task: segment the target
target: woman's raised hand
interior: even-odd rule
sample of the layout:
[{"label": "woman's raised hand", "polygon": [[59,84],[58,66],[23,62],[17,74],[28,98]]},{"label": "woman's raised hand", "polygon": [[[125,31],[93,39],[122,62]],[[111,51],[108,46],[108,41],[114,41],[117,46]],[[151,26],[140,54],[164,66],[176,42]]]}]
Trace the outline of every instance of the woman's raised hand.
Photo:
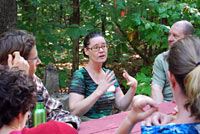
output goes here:
[{"label": "woman's raised hand", "polygon": [[[28,63],[21,55],[20,57],[20,53],[17,51],[13,53],[13,55],[9,54],[8,57],[8,58],[7,62],[9,67],[11,68],[15,68],[16,67],[20,70],[24,70],[27,75],[29,72],[29,68],[30,68]],[[14,55],[14,59],[13,58]]]},{"label": "woman's raised hand", "polygon": [[105,77],[100,80],[98,88],[95,90],[98,90],[98,94],[100,95],[104,94],[111,85],[115,85],[113,84],[117,81],[115,80],[112,81],[112,80],[115,76],[114,71],[111,71],[111,73],[108,69],[108,71],[106,71]]},{"label": "woman's raised hand", "polygon": [[131,76],[130,76],[126,70],[123,70],[123,76],[127,81],[127,85],[135,89],[137,88],[137,80]]}]

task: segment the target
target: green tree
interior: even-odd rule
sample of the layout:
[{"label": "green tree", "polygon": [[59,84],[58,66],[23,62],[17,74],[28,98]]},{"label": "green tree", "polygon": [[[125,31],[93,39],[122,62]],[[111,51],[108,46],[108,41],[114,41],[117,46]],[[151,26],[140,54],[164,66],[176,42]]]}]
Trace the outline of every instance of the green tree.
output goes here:
[{"label": "green tree", "polygon": [[[73,72],[78,66],[78,64],[82,63],[83,55],[81,54],[82,42],[84,36],[92,31],[99,31],[105,34],[109,48],[109,57],[107,63],[108,66],[118,62],[122,64],[125,69],[128,68],[128,71],[136,74],[138,71],[137,77],[140,82],[139,87],[141,82],[149,90],[151,77],[151,68],[154,58],[160,53],[168,48],[167,36],[170,26],[176,21],[185,19],[190,21],[194,26],[196,35],[200,37],[199,23],[200,25],[199,1],[183,0],[178,1],[174,0],[140,0],[135,1],[131,0],[85,0],[80,1],[76,0],[72,1],[68,0],[58,0],[54,1],[44,0],[18,0],[18,24],[20,29],[25,29],[32,32],[36,36],[40,59],[43,61],[42,68],[49,63],[53,63],[58,67],[61,81],[60,80],[61,86],[66,87],[65,80],[70,78],[71,63],[73,63]],[[126,65],[130,60],[137,65],[130,69]],[[150,79],[143,80],[140,78],[146,77]],[[121,72],[116,70],[117,77],[119,77],[118,72]],[[149,91],[145,93],[141,90],[144,94],[149,94]],[[40,70],[39,74],[44,71]]]}]

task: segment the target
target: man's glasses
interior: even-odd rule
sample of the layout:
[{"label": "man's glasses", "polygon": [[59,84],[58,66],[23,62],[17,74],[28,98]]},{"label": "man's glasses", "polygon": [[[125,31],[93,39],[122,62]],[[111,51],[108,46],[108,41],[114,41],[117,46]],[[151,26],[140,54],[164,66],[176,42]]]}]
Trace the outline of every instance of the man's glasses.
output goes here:
[{"label": "man's glasses", "polygon": [[90,49],[96,52],[100,50],[101,49],[106,50],[107,49],[106,45],[102,45],[104,46],[94,46],[90,48],[87,49]]},{"label": "man's glasses", "polygon": [[41,60],[38,58],[30,60],[27,60],[27,62],[39,62]]}]

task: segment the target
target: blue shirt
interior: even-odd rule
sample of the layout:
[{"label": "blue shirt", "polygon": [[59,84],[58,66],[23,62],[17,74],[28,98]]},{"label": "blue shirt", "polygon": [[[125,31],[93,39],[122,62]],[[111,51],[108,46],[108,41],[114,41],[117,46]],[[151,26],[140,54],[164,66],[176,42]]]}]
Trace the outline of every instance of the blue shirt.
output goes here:
[{"label": "blue shirt", "polygon": [[199,134],[200,132],[200,123],[192,123],[188,124],[172,124],[168,125],[152,126],[142,126],[141,128],[142,134]]}]

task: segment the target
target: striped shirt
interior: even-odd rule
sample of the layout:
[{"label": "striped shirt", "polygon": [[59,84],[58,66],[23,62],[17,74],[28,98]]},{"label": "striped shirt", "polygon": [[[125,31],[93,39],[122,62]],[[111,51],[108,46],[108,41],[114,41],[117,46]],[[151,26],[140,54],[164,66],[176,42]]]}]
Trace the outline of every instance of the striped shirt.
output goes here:
[{"label": "striped shirt", "polygon": [[[72,79],[70,83],[69,90],[70,94],[71,92],[83,95],[85,98],[89,96],[95,91],[98,86],[99,85],[95,83],[85,68],[84,67],[74,72]],[[115,92],[107,92],[103,94],[98,100],[90,109],[84,116],[94,119],[95,119],[110,115],[111,113],[112,107],[115,102]],[[116,81],[114,85],[116,89],[119,85],[117,81]],[[103,68],[104,71],[106,72],[108,69]],[[115,80],[116,78],[112,79]]]}]

